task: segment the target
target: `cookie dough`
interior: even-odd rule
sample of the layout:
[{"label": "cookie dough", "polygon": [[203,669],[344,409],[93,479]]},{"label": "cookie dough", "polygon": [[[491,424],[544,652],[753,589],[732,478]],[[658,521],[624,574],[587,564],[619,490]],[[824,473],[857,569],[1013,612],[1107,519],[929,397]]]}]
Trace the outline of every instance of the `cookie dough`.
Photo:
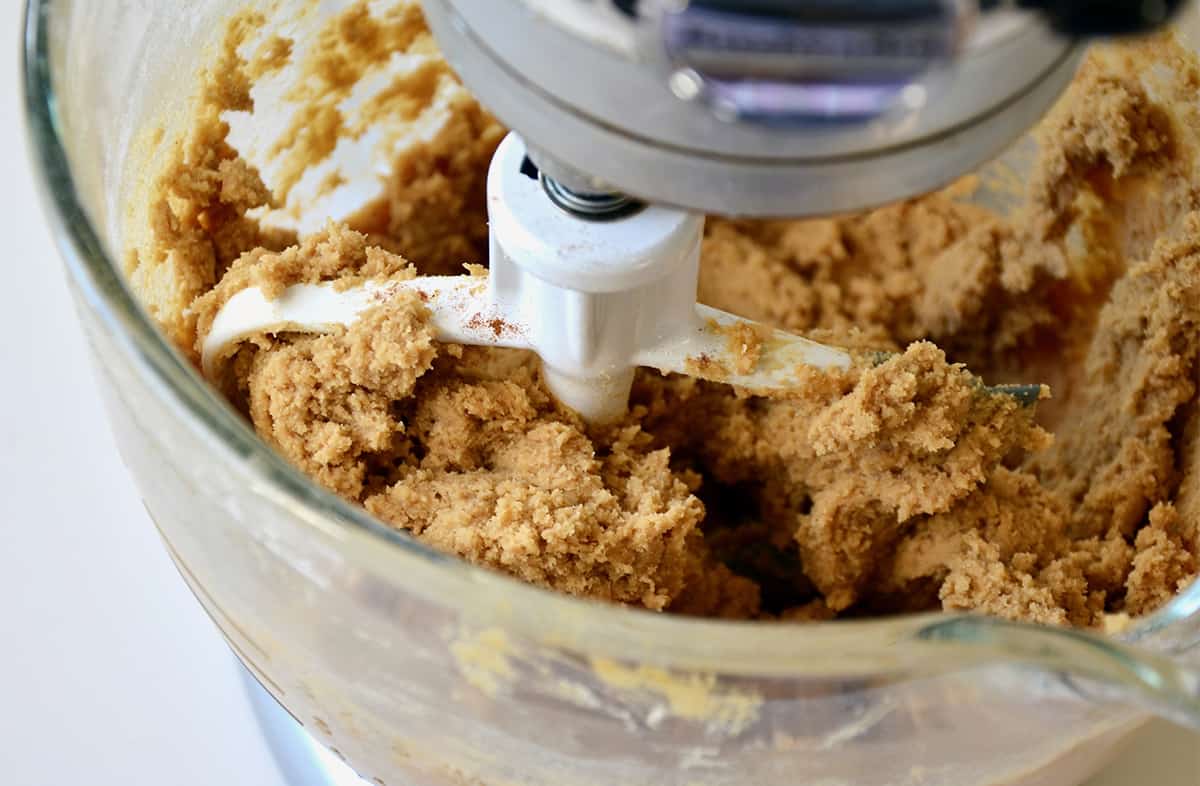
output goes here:
[{"label": "cookie dough", "polygon": [[[554,401],[540,382],[536,358],[518,352],[438,344],[416,295],[376,308],[353,327],[326,335],[263,335],[241,347],[214,380],[272,446],[321,484],[433,547],[554,590],[663,611],[740,618],[811,620],[944,608],[972,610],[1047,623],[1100,626],[1108,614],[1142,615],[1160,606],[1200,570],[1200,424],[1196,386],[1200,338],[1200,200],[1192,160],[1200,125],[1189,109],[1200,69],[1169,37],[1092,51],[1066,96],[1038,128],[1039,150],[1015,209],[1001,214],[969,201],[980,180],[859,215],[822,220],[760,221],[710,219],[705,234],[699,295],[703,302],[831,343],[889,352],[877,366],[818,373],[786,395],[765,396],[691,378],[639,371],[627,418],[604,428],[589,427]],[[167,332],[192,356],[224,300],[248,285],[276,292],[292,283],[378,279],[460,271],[463,263],[486,263],[485,171],[503,130],[454,79],[410,2],[374,17],[363,2],[325,23],[319,46],[301,54],[285,37],[259,35],[267,21],[247,13],[231,24],[216,65],[204,74],[188,133],[157,148],[164,162],[149,194],[145,233],[129,254],[129,276]],[[445,122],[396,152],[381,196],[313,233],[281,228],[266,218],[288,207],[308,168],[328,159],[342,139],[363,134],[362,119],[342,117],[347,96],[396,53],[427,58],[388,86],[364,116],[397,139],[435,108]],[[230,114],[253,108],[255,79],[298,68],[305,88],[289,98],[302,107],[273,148],[285,162],[268,177],[230,144]],[[1045,397],[1036,410],[980,388],[976,374],[991,382],[1046,382]],[[732,336],[753,364],[755,336]]]}]

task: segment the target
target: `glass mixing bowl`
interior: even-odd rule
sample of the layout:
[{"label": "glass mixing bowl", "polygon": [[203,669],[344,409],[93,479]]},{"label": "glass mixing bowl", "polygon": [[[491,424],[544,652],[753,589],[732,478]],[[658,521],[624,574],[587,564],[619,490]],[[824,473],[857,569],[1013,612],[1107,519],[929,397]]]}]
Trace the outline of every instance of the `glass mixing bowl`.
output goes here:
[{"label": "glass mixing bowl", "polygon": [[182,575],[248,669],[301,724],[368,779],[380,784],[694,785],[707,784],[1072,784],[1099,769],[1116,742],[1154,712],[1200,726],[1200,586],[1193,585],[1165,608],[1117,637],[968,616],[931,615],[820,624],[759,624],[688,619],[593,603],[543,591],[436,553],[314,485],[274,454],[163,338],[124,284],[119,259],[125,166],[132,137],[150,112],[181,111],[196,68],[235,2],[32,1],[27,16],[25,90],[33,154],[121,452]]}]

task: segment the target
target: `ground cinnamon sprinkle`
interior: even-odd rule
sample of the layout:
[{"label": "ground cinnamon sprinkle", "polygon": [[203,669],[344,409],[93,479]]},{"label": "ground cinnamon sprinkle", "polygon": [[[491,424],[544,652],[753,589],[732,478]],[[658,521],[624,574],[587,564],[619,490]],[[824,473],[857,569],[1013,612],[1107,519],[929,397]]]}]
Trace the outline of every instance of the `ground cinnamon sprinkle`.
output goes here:
[{"label": "ground cinnamon sprinkle", "polygon": [[[702,251],[702,302],[830,343],[892,353],[879,365],[807,374],[793,392],[768,397],[690,378],[640,371],[625,420],[591,429],[547,395],[535,358],[519,352],[437,344],[419,295],[396,298],[344,331],[320,336],[266,335],[242,347],[215,379],[275,448],[320,483],[437,548],[562,592],[688,614],[802,620],[932,609],[967,609],[1038,622],[1101,626],[1106,614],[1145,614],[1168,600],[1200,570],[1200,212],[1192,152],[1200,141],[1200,120],[1190,106],[1199,75],[1194,59],[1168,37],[1093,50],[1069,91],[1039,128],[1040,152],[1019,211],[1005,218],[964,200],[970,183],[859,215],[804,221],[709,220]],[[356,120],[341,115],[346,98],[396,51],[429,57],[434,46],[413,3],[376,16],[362,2],[326,23],[317,56],[275,33],[256,40],[263,19],[243,15],[232,25],[217,64],[203,79],[191,132],[170,148],[150,212],[149,240],[131,255],[131,278],[169,334],[193,356],[222,303],[247,285],[273,292],[300,281],[353,283],[459,271],[463,262],[486,262],[485,172],[503,129],[461,88],[439,57],[392,81]],[[331,155],[341,139],[376,128],[395,139],[436,111],[445,122],[395,155],[383,197],[305,237],[265,228],[254,216],[285,201],[308,166]],[[305,74],[300,113],[277,143],[286,163],[267,178],[227,142],[226,112],[246,109],[257,76],[292,68]],[[1053,394],[1035,410],[980,386],[976,374],[991,382],[1045,382]],[[728,336],[743,357],[735,373],[753,371],[765,337],[738,329]]]}]

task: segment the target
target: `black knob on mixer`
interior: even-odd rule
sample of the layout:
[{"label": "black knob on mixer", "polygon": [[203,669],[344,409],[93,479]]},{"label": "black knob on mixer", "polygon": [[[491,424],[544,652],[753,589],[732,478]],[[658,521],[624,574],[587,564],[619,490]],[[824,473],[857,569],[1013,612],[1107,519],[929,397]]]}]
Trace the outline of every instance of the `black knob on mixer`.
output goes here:
[{"label": "black knob on mixer", "polygon": [[1018,6],[1039,10],[1045,13],[1055,30],[1073,36],[1121,35],[1147,32],[1163,25],[1185,4],[1183,0],[1018,0]]},{"label": "black knob on mixer", "polygon": [[[1043,11],[1055,30],[1073,36],[1115,35],[1147,32],[1163,25],[1185,4],[1184,0],[1017,0],[1018,7]],[[873,15],[890,18],[901,18],[925,12],[939,4],[934,0],[876,0],[866,3],[837,0],[753,0],[746,2],[735,0],[693,0],[689,5],[761,14],[774,14],[787,17],[809,17],[853,14],[861,18],[869,18]],[[613,4],[626,15],[637,17],[639,0],[613,0]],[[1005,5],[1004,0],[982,0],[977,4],[980,11],[987,11]]]}]

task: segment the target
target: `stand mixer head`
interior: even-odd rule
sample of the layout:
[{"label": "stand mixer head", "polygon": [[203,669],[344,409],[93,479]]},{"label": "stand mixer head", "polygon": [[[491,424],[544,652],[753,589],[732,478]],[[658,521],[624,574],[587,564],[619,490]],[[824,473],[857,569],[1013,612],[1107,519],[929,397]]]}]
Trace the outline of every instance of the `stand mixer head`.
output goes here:
[{"label": "stand mixer head", "polygon": [[714,214],[799,217],[858,210],[933,190],[996,156],[1040,118],[1070,80],[1082,51],[1079,34],[1136,32],[1165,22],[1179,2],[976,3],[972,0],[690,0],[423,0],[426,17],[445,56],[482,103],[525,140],[541,170],[571,191],[624,193],[646,201]]},{"label": "stand mixer head", "polygon": [[[1163,3],[1100,4],[1107,16],[1084,4],[1036,10],[994,6],[985,11],[964,0],[892,0],[870,3],[697,0],[687,3],[652,0],[613,3],[553,0],[425,0],[426,17],[447,58],[478,97],[515,131],[498,149],[488,174],[490,273],[486,281],[472,276],[428,278],[341,291],[314,285],[295,286],[270,302],[257,289],[244,290],[221,309],[202,352],[208,371],[244,337],[280,330],[323,331],[349,322],[403,289],[416,290],[428,305],[441,341],[529,349],[542,357],[544,383],[559,400],[590,422],[614,421],[625,411],[636,367],[645,366],[759,390],[794,387],[805,370],[879,361],[779,332],[695,303],[704,213],[804,216],[858,209],[936,189],[994,156],[1035,122],[1070,80],[1081,49],[1069,33],[1138,30],[1164,22],[1174,8]],[[1038,385],[1003,388],[1025,405],[1038,399]]]}]

